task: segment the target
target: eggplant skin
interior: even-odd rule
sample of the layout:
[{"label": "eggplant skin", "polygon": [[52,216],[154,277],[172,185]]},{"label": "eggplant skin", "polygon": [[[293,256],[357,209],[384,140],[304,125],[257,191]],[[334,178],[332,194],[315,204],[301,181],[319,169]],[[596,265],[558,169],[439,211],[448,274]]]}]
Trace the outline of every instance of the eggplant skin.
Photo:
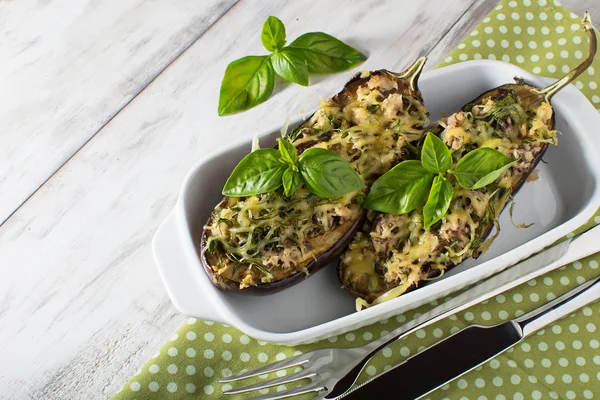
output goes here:
[{"label": "eggplant skin", "polygon": [[274,294],[301,282],[313,274],[324,268],[343,252],[365,220],[367,211],[363,209],[360,213],[358,218],[351,224],[338,242],[306,265],[307,274],[302,271],[298,271],[289,277],[272,282],[255,285],[240,289],[239,283],[222,277],[214,272],[208,259],[209,255],[205,245],[206,241],[206,230],[204,230],[201,240],[201,261],[205,271],[213,284],[224,292],[233,292],[259,296]]}]

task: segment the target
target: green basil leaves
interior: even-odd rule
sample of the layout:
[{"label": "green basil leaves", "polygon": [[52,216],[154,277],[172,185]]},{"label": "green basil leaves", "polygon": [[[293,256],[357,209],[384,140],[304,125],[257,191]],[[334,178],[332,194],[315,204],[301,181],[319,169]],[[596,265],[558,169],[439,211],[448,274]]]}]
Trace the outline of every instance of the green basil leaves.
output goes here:
[{"label": "green basil leaves", "polygon": [[320,197],[329,198],[338,197],[364,188],[364,183],[360,177],[347,162],[344,158],[333,152],[322,148],[313,148],[306,150],[299,158],[294,146],[286,140],[279,139],[279,149],[262,149],[256,150],[244,157],[234,170],[223,188],[223,194],[232,197],[250,196],[274,191],[283,185],[285,195],[290,196],[296,191],[303,181],[311,192]]},{"label": "green basil leaves", "polygon": [[272,53],[267,56],[250,56],[231,62],[227,68],[221,85],[218,109],[218,114],[222,116],[249,109],[267,100],[272,94],[275,81],[275,73],[287,81],[306,86],[310,83],[308,73],[329,73],[343,71],[353,67],[366,60],[366,56],[357,50],[330,35],[320,32],[314,32],[303,34],[286,47],[286,32],[284,24],[276,17],[270,15],[264,23],[261,34],[261,40],[264,47]]},{"label": "green basil leaves", "polygon": [[459,160],[453,173],[460,185],[467,188],[478,189],[486,186],[494,181],[507,169],[518,162],[491,148],[480,148],[467,154]]},{"label": "green basil leaves", "polygon": [[426,198],[433,178],[432,174],[422,167],[420,162],[416,160],[402,162],[380,177],[373,185],[363,204],[363,208],[394,214],[402,214],[410,212],[422,204]]},{"label": "green basil leaves", "polygon": [[293,144],[286,140],[280,138],[278,141],[279,152],[281,153],[281,157],[284,162],[292,167],[296,166],[298,163],[298,158],[296,149]]},{"label": "green basil leaves", "polygon": [[424,223],[425,227],[429,227],[441,219],[446,213],[450,205],[453,195],[453,188],[451,183],[441,175],[437,175],[434,179],[427,201],[423,209]]},{"label": "green basil leaves", "polygon": [[421,154],[421,163],[425,169],[433,173],[443,173],[450,169],[452,162],[452,157],[450,151],[442,140],[436,136],[430,133],[428,133],[424,142]]},{"label": "green basil leaves", "polygon": [[357,50],[347,45],[334,37],[322,32],[311,32],[300,36],[289,45],[289,47],[299,52],[306,61],[308,67],[308,71],[312,73],[328,73],[344,71],[366,60],[366,56]]},{"label": "green basil leaves", "polygon": [[223,195],[234,197],[255,195],[276,190],[282,185],[282,177],[287,167],[280,159],[280,153],[274,149],[258,149],[246,155],[236,167],[227,181],[223,190]]},{"label": "green basil leaves", "polygon": [[235,112],[249,109],[265,101],[271,96],[274,86],[274,70],[268,56],[248,56],[232,62],[227,68],[225,74],[220,91],[219,104],[219,115],[229,114]]},{"label": "green basil leaves", "polygon": [[334,152],[320,148],[312,148],[305,151],[301,156],[299,162],[299,169],[303,179],[310,191],[320,197],[329,198],[341,196],[348,193],[362,189],[364,186],[364,182],[352,168],[343,157]]},{"label": "green basil leaves", "polygon": [[280,76],[286,80],[304,86],[308,86],[309,81],[307,64],[300,53],[291,48],[286,48],[272,54],[271,59],[274,70]]},{"label": "green basil leaves", "polygon": [[453,185],[444,174],[452,174],[460,186],[470,189],[478,189],[484,187],[498,179],[504,172],[518,161],[506,156],[495,149],[489,148],[479,148],[468,153],[457,162],[454,170],[450,170],[452,163],[452,156],[450,151],[441,139],[429,132],[424,142],[420,161],[412,160],[402,162],[380,177],[372,186],[363,204],[365,208],[385,213],[398,214],[405,214],[423,205],[424,227],[430,227],[441,219],[446,213],[453,197]]},{"label": "green basil leaves", "polygon": [[301,176],[299,171],[295,170],[291,167],[288,167],[284,172],[282,177],[282,181],[284,189],[284,194],[289,197],[297,190],[301,183]]},{"label": "green basil leaves", "polygon": [[273,52],[282,49],[286,42],[286,32],[285,27],[281,20],[273,16],[269,16],[263,25],[261,36],[261,40],[263,45],[267,50]]}]

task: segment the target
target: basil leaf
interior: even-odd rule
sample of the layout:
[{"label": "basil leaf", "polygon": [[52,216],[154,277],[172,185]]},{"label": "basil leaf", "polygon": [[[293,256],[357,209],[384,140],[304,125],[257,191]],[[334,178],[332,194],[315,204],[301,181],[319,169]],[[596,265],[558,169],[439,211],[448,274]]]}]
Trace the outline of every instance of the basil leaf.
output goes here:
[{"label": "basil leaf", "polygon": [[345,159],[336,153],[320,148],[311,148],[302,153],[299,162],[299,166],[300,172],[304,181],[311,192],[321,197],[328,198],[337,197],[361,189],[365,186],[361,178],[352,168]]},{"label": "basil leaf", "polygon": [[300,52],[306,61],[308,67],[308,71],[312,73],[327,73],[343,71],[348,69],[366,60],[366,56],[357,50],[330,35],[320,32],[313,32],[302,35],[292,42],[288,48],[292,48]]},{"label": "basil leaf", "polygon": [[270,61],[269,56],[249,56],[234,61],[229,64],[227,68],[221,85],[218,110],[218,114],[221,116],[248,109],[253,107],[263,102],[269,98],[273,91],[274,83],[274,75],[273,68]]},{"label": "basil leaf", "polygon": [[267,50],[272,52],[281,49],[285,45],[286,41],[286,34],[285,27],[281,20],[273,16],[269,16],[265,22],[262,29],[261,36],[261,40],[264,46]]},{"label": "basil leaf", "polygon": [[440,220],[446,213],[450,205],[453,195],[453,188],[451,183],[446,180],[443,176],[439,175],[434,178],[427,202],[423,208],[424,222],[425,227],[429,227]]},{"label": "basil leaf", "polygon": [[452,166],[452,161],[451,152],[443,141],[432,133],[429,131],[424,142],[421,154],[421,162],[423,167],[429,171],[435,173],[444,173]]},{"label": "basil leaf", "polygon": [[287,81],[299,84],[303,86],[308,86],[309,81],[308,78],[308,68],[305,60],[300,52],[292,48],[286,48],[272,54],[272,64],[276,73]]},{"label": "basil leaf", "polygon": [[289,197],[297,190],[300,185],[301,181],[301,177],[299,172],[295,170],[291,167],[288,167],[283,174],[282,180],[283,182],[284,194]]},{"label": "basil leaf", "polygon": [[511,158],[492,148],[479,148],[468,153],[460,159],[452,173],[462,187],[472,189],[478,189],[488,185],[500,177],[503,172],[512,166],[518,161]]},{"label": "basil leaf", "polygon": [[256,150],[245,156],[236,167],[227,181],[222,192],[225,196],[236,197],[255,195],[274,191],[282,185],[282,177],[284,172],[287,167],[280,159],[280,153],[274,149],[267,148]]},{"label": "basil leaf", "polygon": [[380,177],[372,186],[368,195],[363,203],[363,207],[368,209],[397,215],[407,213],[422,205],[426,198],[430,188],[433,177],[431,173],[422,167],[420,161],[415,160],[411,160],[400,163]]},{"label": "basil leaf", "polygon": [[279,137],[278,142],[279,151],[283,162],[291,166],[296,166],[298,162],[297,151],[293,144],[286,140]]},{"label": "basil leaf", "polygon": [[472,189],[479,189],[484,187],[490,184],[499,178],[502,174],[505,171],[514,165],[515,165],[518,160],[515,160],[511,162],[496,170],[491,172],[480,179],[472,186]]}]

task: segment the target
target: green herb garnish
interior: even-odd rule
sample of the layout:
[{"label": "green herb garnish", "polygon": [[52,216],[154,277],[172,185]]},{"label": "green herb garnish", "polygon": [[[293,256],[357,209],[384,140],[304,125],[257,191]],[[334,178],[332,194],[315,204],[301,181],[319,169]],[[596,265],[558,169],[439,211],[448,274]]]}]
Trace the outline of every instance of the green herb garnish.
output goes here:
[{"label": "green herb garnish", "polygon": [[383,175],[374,182],[367,197],[363,203],[363,207],[369,209],[392,214],[404,214],[409,212],[421,205],[426,200],[430,185],[433,179],[433,174],[423,168],[420,162],[416,160],[409,160],[399,164]]},{"label": "green herb garnish", "polygon": [[218,114],[222,116],[249,109],[267,100],[272,95],[275,79],[275,73],[288,81],[305,86],[309,84],[308,73],[330,73],[343,71],[353,67],[367,59],[365,55],[332,36],[321,32],[314,32],[303,34],[286,47],[286,34],[285,27],[279,19],[273,16],[269,16],[262,27],[261,40],[263,45],[271,54],[263,56],[249,56],[231,62],[227,68],[221,85],[218,109]]},{"label": "green herb garnish", "polygon": [[402,162],[380,177],[373,185],[363,204],[365,208],[385,213],[398,214],[405,214],[419,207],[425,203],[423,210],[424,222],[425,227],[429,227],[438,221],[446,214],[453,196],[453,186],[444,175],[453,174],[460,186],[469,189],[479,189],[493,182],[501,176],[503,172],[515,164],[519,160],[514,160],[498,151],[490,148],[480,148],[469,152],[458,161],[454,170],[450,170],[452,163],[452,154],[443,141],[429,131],[425,140],[421,153],[421,161],[412,160]]},{"label": "green herb garnish", "polygon": [[301,176],[298,170],[292,167],[288,167],[283,174],[282,181],[284,189],[284,194],[289,197],[297,190],[301,183]]},{"label": "green herb garnish", "polygon": [[463,187],[473,189],[479,189],[484,187],[495,181],[507,169],[514,165],[517,161],[492,148],[480,148],[466,154],[457,163],[454,171],[452,171],[458,182]]},{"label": "green herb garnish", "polygon": [[263,45],[267,50],[272,51],[276,51],[282,49],[286,42],[286,32],[284,24],[277,18],[272,16],[269,16],[263,25],[261,36],[261,40]]},{"label": "green herb garnish", "polygon": [[274,191],[283,186],[285,196],[291,196],[303,182],[312,193],[323,198],[329,198],[338,197],[364,188],[364,182],[345,159],[336,153],[322,148],[312,148],[307,150],[298,158],[295,146],[283,139],[279,139],[279,150],[273,149],[262,149],[256,150],[245,156],[236,167],[227,181],[222,192],[226,196],[239,197],[262,194]]},{"label": "green herb garnish", "polygon": [[423,209],[424,221],[425,226],[428,227],[441,219],[446,213],[453,197],[453,186],[443,175],[439,174],[434,179],[429,194],[428,199]]},{"label": "green herb garnish", "polygon": [[322,148],[312,148],[305,151],[301,156],[299,162],[299,169],[303,179],[310,191],[320,197],[327,198],[336,197],[362,189],[365,185],[361,178],[352,168],[345,159],[336,153]]},{"label": "green herb garnish", "polygon": [[428,133],[424,142],[421,154],[421,163],[423,167],[430,172],[442,174],[451,168],[452,163],[452,156],[450,151],[444,142],[436,136],[431,133]]},{"label": "green herb garnish", "polygon": [[270,149],[266,148],[256,150],[244,157],[236,167],[227,181],[223,190],[223,194],[229,196],[234,197],[254,195],[265,193],[278,189],[282,184],[282,177],[287,166],[281,160],[280,152],[275,149]]}]

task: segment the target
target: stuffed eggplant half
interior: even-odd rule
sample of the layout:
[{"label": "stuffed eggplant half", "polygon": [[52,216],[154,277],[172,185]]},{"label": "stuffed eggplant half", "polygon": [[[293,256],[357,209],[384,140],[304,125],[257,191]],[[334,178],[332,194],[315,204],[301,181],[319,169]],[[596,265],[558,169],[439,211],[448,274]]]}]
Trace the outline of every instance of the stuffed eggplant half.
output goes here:
[{"label": "stuffed eggplant half", "polygon": [[[596,39],[587,14],[583,24],[590,35],[589,54],[586,60],[562,79],[544,89],[535,88],[516,78],[516,83],[504,85],[486,92],[458,111],[439,122],[444,129],[436,138],[451,156],[449,174],[439,179],[448,182],[448,204],[446,213],[430,226],[426,226],[423,205],[400,215],[369,211],[365,224],[352,240],[347,251],[341,255],[338,270],[338,276],[344,288],[357,298],[357,309],[387,301],[421,285],[426,281],[438,278],[447,270],[470,257],[475,258],[487,249],[499,231],[498,220],[501,211],[526,181],[535,179],[533,172],[549,145],[557,145],[553,108],[550,104],[551,97],[589,67],[596,52]],[[494,149],[509,160],[485,186],[459,182],[460,178],[467,182],[471,177],[458,175],[460,160],[478,149]],[[493,238],[487,238],[495,225],[497,231]],[[486,160],[480,159],[482,168]],[[375,190],[377,181],[370,190]]]},{"label": "stuffed eggplant half", "polygon": [[[321,197],[302,183],[294,192],[287,196],[283,188],[266,193],[242,197],[226,197],[216,206],[204,228],[201,245],[201,257],[204,268],[213,283],[222,290],[253,294],[271,294],[297,283],[325,266],[344,250],[356,232],[363,224],[366,213],[361,206],[366,188],[333,198]],[[423,57],[401,74],[396,74],[383,70],[361,73],[348,82],[342,91],[331,99],[322,101],[319,109],[305,122],[286,136],[286,143],[291,143],[292,158],[300,157],[311,149],[325,149],[338,154],[348,163],[367,186],[416,149],[415,143],[422,139],[428,123],[428,115],[416,83],[425,62]]]}]

